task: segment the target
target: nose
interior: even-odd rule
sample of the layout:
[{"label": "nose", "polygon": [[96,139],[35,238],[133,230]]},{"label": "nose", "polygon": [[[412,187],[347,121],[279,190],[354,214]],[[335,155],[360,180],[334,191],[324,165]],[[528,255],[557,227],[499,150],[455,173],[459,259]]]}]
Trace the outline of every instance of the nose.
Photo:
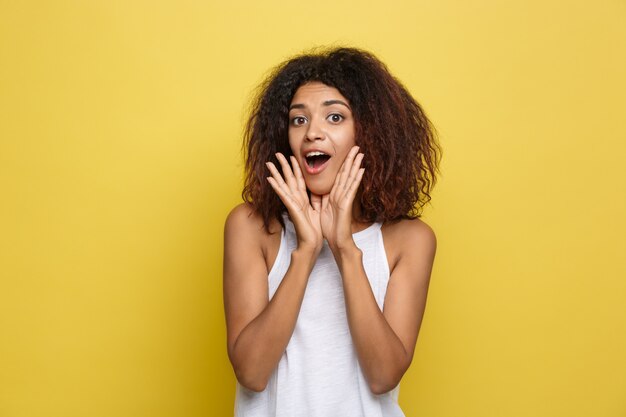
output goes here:
[{"label": "nose", "polygon": [[305,140],[313,141],[324,138],[324,134],[322,126],[318,122],[315,117],[314,119],[310,121],[307,127],[305,134]]}]

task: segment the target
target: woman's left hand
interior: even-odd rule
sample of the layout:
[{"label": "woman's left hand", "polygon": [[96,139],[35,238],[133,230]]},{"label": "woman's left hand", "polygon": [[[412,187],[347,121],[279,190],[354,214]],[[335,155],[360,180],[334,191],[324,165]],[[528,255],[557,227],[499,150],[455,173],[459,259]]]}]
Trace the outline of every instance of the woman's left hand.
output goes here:
[{"label": "woman's left hand", "polygon": [[336,257],[339,251],[349,248],[354,245],[351,228],[353,203],[365,169],[360,167],[364,154],[358,153],[359,147],[355,145],[348,154],[336,178],[330,193],[321,197],[322,201],[321,212],[321,221],[322,233]]}]

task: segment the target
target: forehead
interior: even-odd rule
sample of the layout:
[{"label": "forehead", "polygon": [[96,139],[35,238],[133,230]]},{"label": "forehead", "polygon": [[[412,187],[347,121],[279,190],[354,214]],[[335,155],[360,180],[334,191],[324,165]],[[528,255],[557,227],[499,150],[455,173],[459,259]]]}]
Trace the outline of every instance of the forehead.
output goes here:
[{"label": "forehead", "polygon": [[292,99],[291,103],[303,103],[307,101],[322,101],[330,99],[339,99],[347,103],[348,101],[337,89],[317,81],[309,82],[302,85],[297,89]]}]

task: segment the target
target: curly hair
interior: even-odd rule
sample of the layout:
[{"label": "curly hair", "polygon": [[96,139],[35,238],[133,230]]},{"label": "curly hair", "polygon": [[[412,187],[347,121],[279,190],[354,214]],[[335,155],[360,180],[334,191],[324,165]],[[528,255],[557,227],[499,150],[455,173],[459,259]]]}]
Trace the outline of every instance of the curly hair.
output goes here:
[{"label": "curly hair", "polygon": [[436,182],[442,150],[437,141],[435,129],[420,106],[398,79],[391,75],[386,65],[371,53],[357,48],[341,48],[319,49],[296,56],[276,66],[260,85],[252,102],[248,119],[244,129],[243,151],[245,163],[245,176],[242,198],[262,216],[265,229],[268,233],[271,219],[275,217],[284,228],[282,214],[287,209],[266,180],[267,174],[266,162],[271,161],[280,168],[275,152],[280,152],[288,158],[292,154],[288,137],[289,107],[296,90],[305,83],[316,81],[335,88],[349,101],[355,119],[355,141],[365,155],[362,164],[366,169],[357,198],[361,208],[360,222],[389,221],[420,217],[423,206],[431,200],[430,192]]}]

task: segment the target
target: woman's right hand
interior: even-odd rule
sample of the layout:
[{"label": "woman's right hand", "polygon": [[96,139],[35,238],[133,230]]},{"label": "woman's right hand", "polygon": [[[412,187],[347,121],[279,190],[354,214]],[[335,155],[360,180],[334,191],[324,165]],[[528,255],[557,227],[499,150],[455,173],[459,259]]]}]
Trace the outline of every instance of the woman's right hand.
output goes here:
[{"label": "woman's right hand", "polygon": [[280,163],[285,180],[272,162],[265,162],[272,175],[266,178],[286,207],[294,224],[297,236],[298,249],[312,250],[316,258],[322,248],[323,240],[320,217],[321,209],[321,197],[312,195],[310,203],[305,182],[299,165],[295,157],[290,156],[293,170],[282,153],[275,153]]}]

